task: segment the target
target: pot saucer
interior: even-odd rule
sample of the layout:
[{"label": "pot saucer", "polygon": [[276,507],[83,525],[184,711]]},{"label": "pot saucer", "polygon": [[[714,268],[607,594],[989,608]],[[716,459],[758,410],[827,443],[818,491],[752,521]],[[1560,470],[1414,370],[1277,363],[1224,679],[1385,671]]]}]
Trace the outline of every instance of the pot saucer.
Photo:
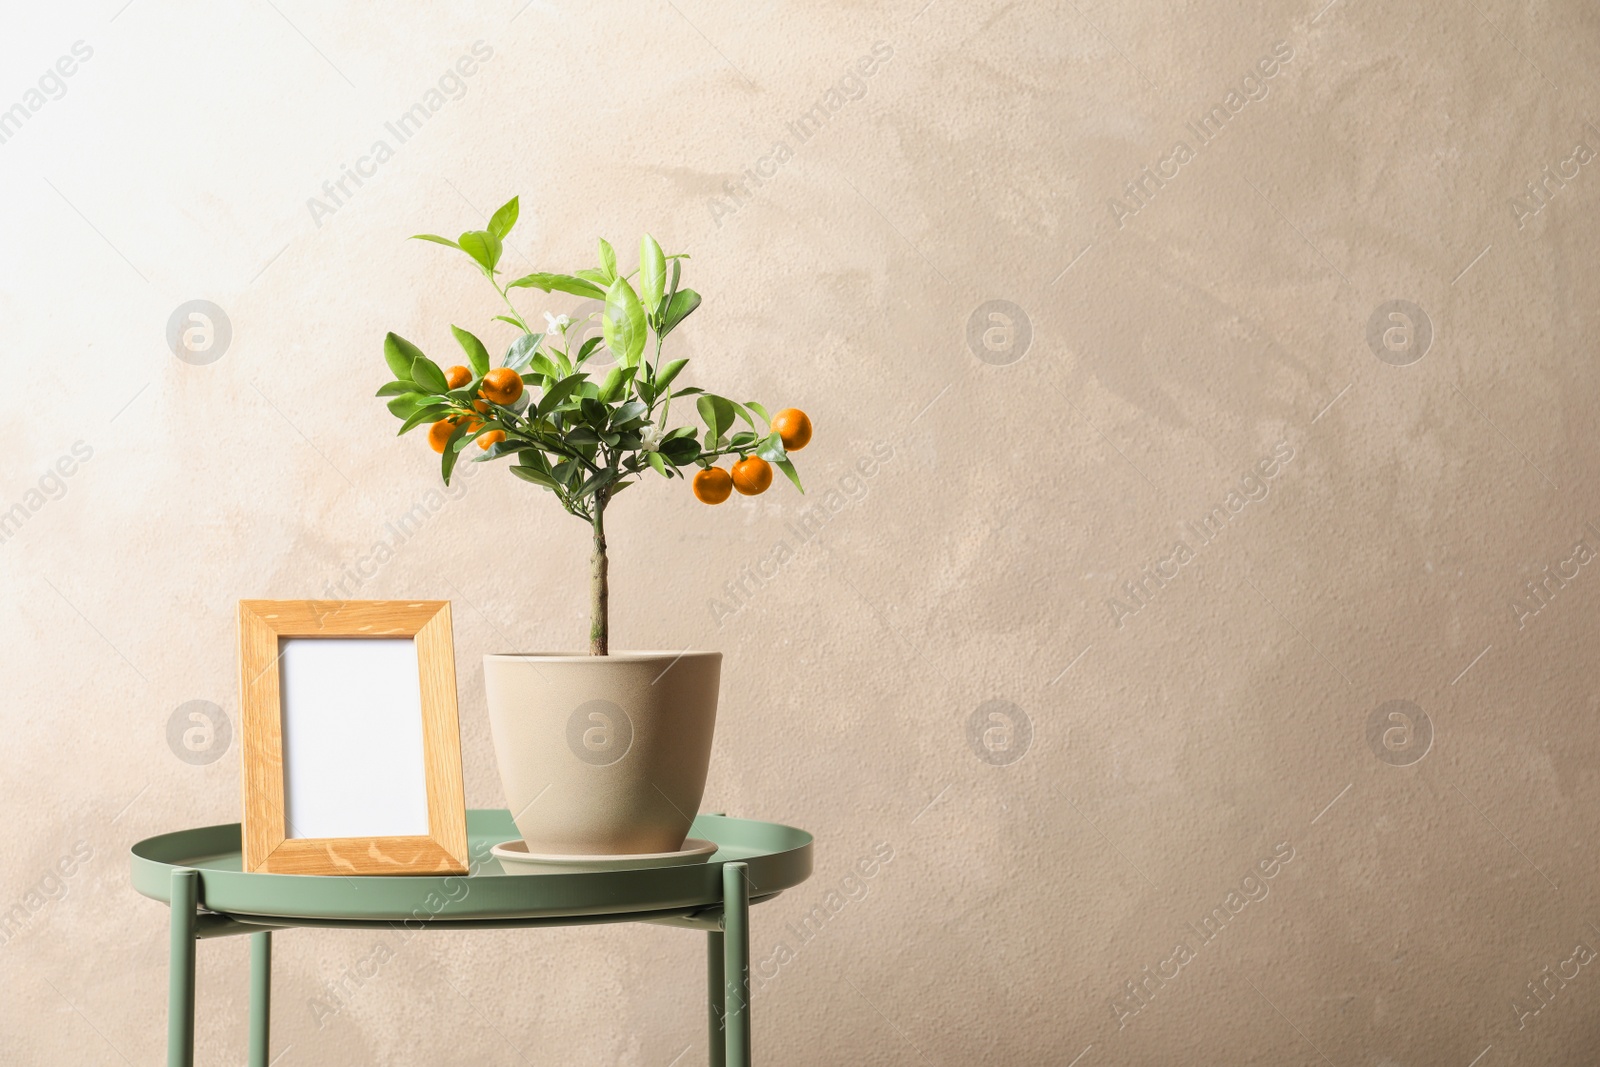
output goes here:
[{"label": "pot saucer", "polygon": [[516,839],[493,846],[490,853],[500,861],[506,873],[579,873],[615,870],[656,868],[705,862],[719,848],[714,842],[688,837],[679,851],[614,855],[530,853],[523,839]]}]

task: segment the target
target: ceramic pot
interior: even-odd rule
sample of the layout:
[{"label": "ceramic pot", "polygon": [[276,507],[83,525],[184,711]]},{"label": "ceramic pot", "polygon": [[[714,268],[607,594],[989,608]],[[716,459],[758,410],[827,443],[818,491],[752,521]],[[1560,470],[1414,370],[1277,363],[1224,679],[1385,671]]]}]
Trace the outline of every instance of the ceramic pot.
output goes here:
[{"label": "ceramic pot", "polygon": [[561,654],[497,654],[484,656],[485,685],[493,741],[507,805],[529,852],[581,855],[605,855],[670,852],[681,848],[702,800],[712,744],[719,688],[721,652],[622,652],[604,656]]}]

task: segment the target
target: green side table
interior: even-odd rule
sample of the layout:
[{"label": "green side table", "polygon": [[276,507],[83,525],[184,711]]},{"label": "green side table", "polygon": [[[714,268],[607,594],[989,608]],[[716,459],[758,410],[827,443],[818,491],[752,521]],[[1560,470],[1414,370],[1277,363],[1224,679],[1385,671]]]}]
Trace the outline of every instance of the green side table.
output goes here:
[{"label": "green side table", "polygon": [[272,930],[301,927],[364,928],[404,925],[408,929],[451,930],[645,922],[706,931],[711,1061],[713,1067],[750,1067],[749,907],[803,882],[812,872],[812,835],[778,824],[701,814],[689,834],[715,843],[719,849],[702,863],[660,868],[577,873],[508,874],[489,852],[494,845],[519,837],[507,810],[472,810],[466,815],[472,868],[468,875],[360,877],[242,873],[240,826],[236,823],[180,831],[145,839],[132,847],[132,880],[138,892],[170,905],[171,921],[168,1023],[168,1067],[193,1067],[196,940],[247,933],[252,937],[249,1067],[268,1067]]}]

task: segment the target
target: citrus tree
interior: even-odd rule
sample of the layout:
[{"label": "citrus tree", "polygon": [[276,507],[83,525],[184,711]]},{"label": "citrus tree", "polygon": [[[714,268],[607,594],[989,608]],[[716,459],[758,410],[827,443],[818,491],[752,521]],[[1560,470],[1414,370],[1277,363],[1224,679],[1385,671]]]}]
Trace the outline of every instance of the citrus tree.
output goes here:
[{"label": "citrus tree", "polygon": [[[414,237],[463,251],[496,290],[506,310],[494,318],[521,330],[495,367],[485,343],[464,328],[450,327],[467,363],[443,367],[393,331],[384,338],[384,357],[395,379],[377,390],[406,432],[425,424],[446,485],[463,449],[474,441],[483,454],[475,461],[509,460],[512,474],[553,494],[567,512],[592,528],[590,653],[605,656],[609,642],[609,597],[605,510],[617,494],[649,473],[671,480],[693,467],[692,493],[707,505],[724,503],[734,490],[753,497],[771,486],[774,466],[802,488],[788,453],[804,447],[813,433],[807,415],[790,407],[771,417],[760,403],[735,401],[693,386],[673,388],[688,360],[662,360],[662,342],[702,303],[699,293],[679,286],[684,254],[667,255],[649,234],[641,239],[638,267],[621,275],[612,245],[598,240],[599,264],[567,274],[537,272],[503,282],[500,268],[504,241],[519,217],[517,197],[496,210],[485,230],[467,231],[454,240],[428,233]],[[519,288],[602,300],[601,334],[571,346],[584,325],[545,311],[546,329],[535,332],[510,297]],[[672,401],[690,397],[702,426],[671,424]],[[590,367],[602,345],[615,360],[607,367]]]}]

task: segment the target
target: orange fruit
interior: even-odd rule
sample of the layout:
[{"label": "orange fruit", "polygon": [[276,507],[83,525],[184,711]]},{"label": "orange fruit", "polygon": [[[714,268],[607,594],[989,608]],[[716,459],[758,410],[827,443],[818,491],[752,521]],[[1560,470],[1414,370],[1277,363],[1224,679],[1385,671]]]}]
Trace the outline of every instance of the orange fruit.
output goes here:
[{"label": "orange fruit", "polygon": [[493,430],[477,438],[477,443],[481,449],[486,450],[493,445],[504,441],[506,437],[504,431],[498,430]]},{"label": "orange fruit", "polygon": [[456,365],[448,368],[445,373],[448,387],[453,390],[463,387],[471,381],[472,375],[470,370],[466,366]]},{"label": "orange fruit", "polygon": [[502,367],[492,370],[484,377],[482,394],[495,403],[508,406],[516,402],[523,393],[524,385],[519,374],[511,368]]},{"label": "orange fruit", "polygon": [[803,449],[811,440],[813,429],[809,418],[801,409],[789,408],[779,412],[772,418],[771,429],[779,435],[787,452]]},{"label": "orange fruit", "polygon": [[433,423],[429,430],[428,439],[430,445],[436,453],[443,453],[457,424],[457,419],[446,418]]},{"label": "orange fruit", "polygon": [[768,489],[773,477],[771,465],[761,457],[749,456],[734,464],[732,470],[732,484],[743,495],[758,495]]},{"label": "orange fruit", "polygon": [[728,472],[720,468],[712,467],[697,472],[692,481],[692,490],[696,498],[704,503],[714,505],[727,501],[733,486],[733,481]]}]

